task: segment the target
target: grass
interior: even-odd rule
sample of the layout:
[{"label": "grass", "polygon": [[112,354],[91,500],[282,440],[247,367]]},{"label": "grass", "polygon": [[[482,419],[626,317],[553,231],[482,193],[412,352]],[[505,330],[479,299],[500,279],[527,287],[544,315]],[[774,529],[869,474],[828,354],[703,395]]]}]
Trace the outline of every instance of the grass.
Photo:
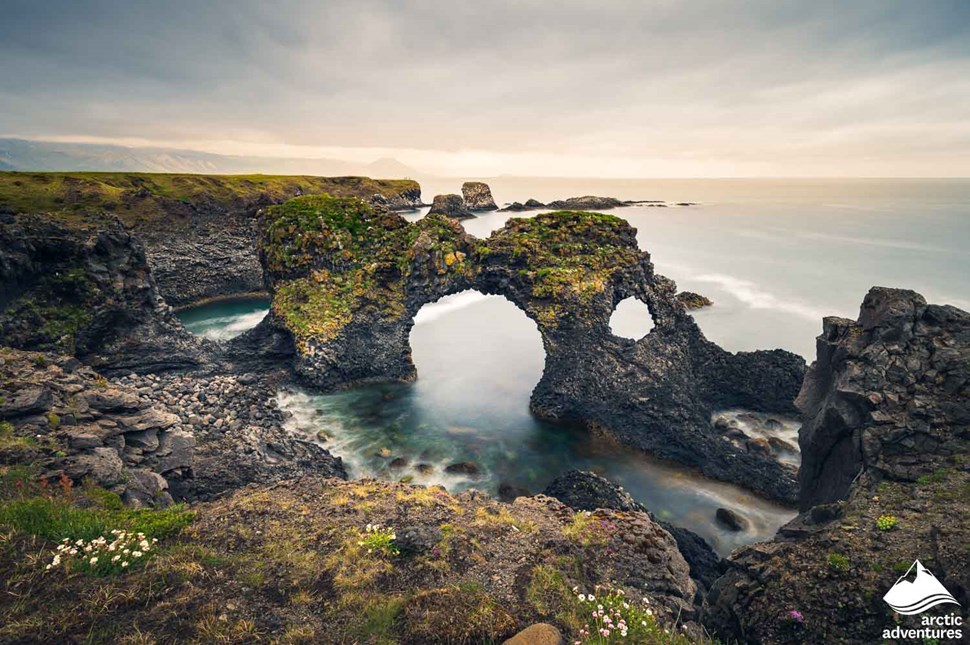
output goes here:
[{"label": "grass", "polygon": [[831,569],[842,572],[850,570],[850,562],[847,556],[837,553],[829,553],[827,559],[828,565]]},{"label": "grass", "polygon": [[66,538],[89,540],[108,535],[112,529],[124,529],[160,539],[173,535],[192,522],[193,514],[180,505],[174,505],[165,509],[149,509],[111,508],[100,505],[84,508],[79,507],[64,499],[48,497],[9,500],[0,504],[0,525],[28,535],[43,537],[56,543]]},{"label": "grass", "polygon": [[65,222],[82,225],[95,221],[93,216],[103,211],[115,213],[128,225],[148,225],[161,221],[172,223],[184,218],[185,207],[197,204],[214,205],[228,210],[248,206],[254,209],[260,199],[280,202],[299,194],[327,193],[341,197],[368,197],[378,193],[388,197],[421,189],[416,182],[409,180],[378,180],[362,177],[322,177],[291,175],[208,175],[141,173],[82,172],[0,172],[0,204],[22,212],[54,212]]},{"label": "grass", "polygon": [[14,426],[8,421],[2,421],[0,424],[0,454],[7,453],[16,453],[26,451],[33,447],[36,443],[32,438],[28,437],[19,436],[14,433]]},{"label": "grass", "polygon": [[575,514],[570,523],[563,528],[564,535],[574,542],[584,547],[600,544],[606,544],[616,529],[612,522],[600,519],[588,511],[580,511]]}]

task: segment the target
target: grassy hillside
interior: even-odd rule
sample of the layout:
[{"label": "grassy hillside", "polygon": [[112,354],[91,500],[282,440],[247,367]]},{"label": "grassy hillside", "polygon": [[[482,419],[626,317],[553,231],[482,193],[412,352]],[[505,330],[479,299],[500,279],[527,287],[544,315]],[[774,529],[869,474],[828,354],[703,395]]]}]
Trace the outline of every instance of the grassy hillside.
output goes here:
[{"label": "grassy hillside", "polygon": [[376,180],[364,177],[332,177],[253,175],[210,175],[90,172],[0,172],[0,210],[19,212],[51,212],[80,223],[89,214],[108,211],[117,215],[128,224],[136,227],[190,216],[195,212],[217,213],[252,209],[265,204],[280,202],[302,193],[327,193],[339,197],[367,197],[379,193],[390,198],[409,191],[420,191],[418,183],[411,180]]}]

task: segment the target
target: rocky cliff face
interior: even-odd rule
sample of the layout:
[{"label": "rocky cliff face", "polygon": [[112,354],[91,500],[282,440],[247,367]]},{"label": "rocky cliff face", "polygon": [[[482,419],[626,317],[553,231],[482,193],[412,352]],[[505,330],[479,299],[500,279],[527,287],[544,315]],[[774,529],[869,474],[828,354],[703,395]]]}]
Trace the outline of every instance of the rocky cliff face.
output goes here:
[{"label": "rocky cliff face", "polygon": [[77,221],[97,213],[108,212],[118,217],[143,243],[161,296],[174,307],[214,298],[262,290],[262,272],[255,247],[255,215],[258,209],[299,195],[327,193],[336,196],[353,196],[365,199],[376,198],[393,211],[421,207],[420,185],[411,180],[375,180],[361,177],[254,176],[121,173],[0,173],[0,213],[58,213]]},{"label": "rocky cliff face", "polygon": [[[505,296],[536,322],[547,354],[545,371],[531,398],[534,412],[550,419],[579,420],[630,445],[700,468],[705,474],[749,486],[769,496],[791,502],[795,496],[794,472],[769,456],[735,446],[709,424],[712,407],[733,405],[789,413],[805,367],[800,358],[782,351],[730,354],[706,340],[679,300],[673,282],[654,274],[648,255],[637,248],[634,229],[618,218],[594,213],[557,212],[526,220],[513,219],[486,240],[473,239],[453,220],[432,214],[413,224],[354,200],[301,198],[264,212],[260,247],[273,295],[272,315],[264,325],[289,333],[296,351],[295,369],[316,387],[331,388],[378,379],[409,379],[415,376],[408,339],[414,316],[424,304],[466,289]],[[654,330],[638,342],[615,337],[608,322],[616,305],[631,295],[648,305],[655,320]],[[265,329],[252,336],[266,338]]]},{"label": "rocky cliff face", "polygon": [[482,182],[465,182],[462,186],[462,196],[465,204],[468,209],[474,211],[483,211],[496,210],[497,208],[488,185]]},{"label": "rocky cliff face", "polygon": [[801,430],[799,441],[803,456],[800,476],[802,509],[846,498],[853,481],[863,473],[877,480],[913,481],[932,469],[932,463],[955,450],[959,440],[966,438],[970,417],[967,382],[970,359],[970,315],[953,307],[927,304],[919,293],[874,287],[864,299],[858,321],[827,317],[817,343],[817,359],[807,374],[796,404],[810,419]]},{"label": "rocky cliff face", "polygon": [[[799,477],[803,514],[781,530],[777,541],[742,548],[730,556],[730,571],[717,582],[712,593],[710,623],[726,637],[752,642],[870,642],[883,640],[882,632],[900,622],[905,627],[918,627],[919,617],[896,617],[881,598],[918,557],[963,606],[943,606],[929,613],[966,613],[970,580],[970,556],[966,539],[970,532],[970,315],[951,306],[929,305],[912,291],[873,288],[865,298],[857,321],[828,318],[818,339],[818,355],[805,379],[798,403],[809,418],[799,432],[803,466]],[[793,609],[802,619],[791,618]]]},{"label": "rocky cliff face", "polygon": [[106,372],[125,370],[154,371],[197,365],[207,352],[206,346],[186,331],[160,296],[141,245],[118,221],[110,217],[88,218],[78,221],[51,216],[7,215],[0,225],[0,342],[15,348],[70,353]]}]

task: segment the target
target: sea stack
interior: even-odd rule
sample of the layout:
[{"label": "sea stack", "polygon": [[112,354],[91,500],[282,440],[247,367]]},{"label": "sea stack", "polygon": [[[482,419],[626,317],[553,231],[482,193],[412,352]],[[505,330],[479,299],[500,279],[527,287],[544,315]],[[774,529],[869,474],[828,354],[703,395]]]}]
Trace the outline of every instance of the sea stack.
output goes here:
[{"label": "sea stack", "polygon": [[465,182],[462,187],[462,193],[465,205],[469,210],[476,211],[484,211],[497,210],[497,206],[494,201],[489,186],[483,182]]},{"label": "sea stack", "polygon": [[455,219],[467,219],[475,216],[466,206],[462,197],[456,194],[447,194],[445,195],[435,195],[432,206],[428,214],[440,214]]}]

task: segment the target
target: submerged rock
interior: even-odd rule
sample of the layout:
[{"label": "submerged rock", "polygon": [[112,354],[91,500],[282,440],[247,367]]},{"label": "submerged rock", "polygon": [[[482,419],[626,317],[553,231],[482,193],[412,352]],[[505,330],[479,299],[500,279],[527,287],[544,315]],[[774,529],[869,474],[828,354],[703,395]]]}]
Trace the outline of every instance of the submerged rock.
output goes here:
[{"label": "submerged rock", "polygon": [[488,185],[482,182],[465,182],[462,186],[462,196],[466,207],[472,211],[483,211],[496,210],[497,208]]},{"label": "submerged rock", "polygon": [[519,202],[514,202],[499,210],[504,211],[508,211],[517,212],[543,209],[547,206],[540,201],[529,198],[524,204]]},{"label": "submerged rock", "polygon": [[688,310],[694,310],[714,305],[713,303],[709,298],[693,292],[688,291],[684,291],[677,294],[677,297],[684,305]]},{"label": "submerged rock", "polygon": [[454,194],[448,194],[444,195],[435,195],[432,206],[427,215],[442,215],[454,219],[466,219],[476,216],[466,206],[461,196]]},{"label": "submerged rock", "polygon": [[476,463],[469,461],[462,462],[456,462],[445,467],[445,472],[454,474],[477,475],[481,473],[481,469]]},{"label": "submerged rock", "polygon": [[715,517],[720,524],[731,531],[740,532],[748,529],[750,522],[740,514],[730,509],[721,507],[716,510]]}]

